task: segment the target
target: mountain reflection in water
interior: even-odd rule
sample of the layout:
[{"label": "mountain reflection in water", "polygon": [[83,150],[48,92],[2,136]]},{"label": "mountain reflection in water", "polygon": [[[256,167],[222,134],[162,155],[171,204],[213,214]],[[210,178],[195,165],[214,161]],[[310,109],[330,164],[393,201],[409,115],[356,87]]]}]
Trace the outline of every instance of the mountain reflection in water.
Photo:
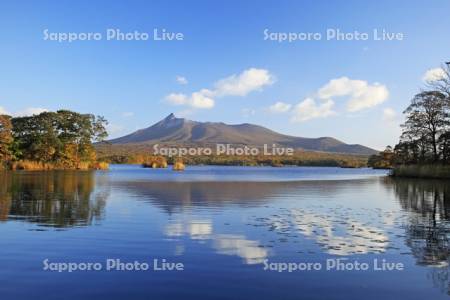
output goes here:
[{"label": "mountain reflection in water", "polygon": [[[130,229],[153,218],[160,223],[159,234],[150,237],[159,244],[170,242],[174,246],[173,255],[184,256],[193,250],[186,245],[205,245],[210,252],[227,257],[238,257],[244,265],[261,264],[266,258],[274,259],[292,250],[295,256],[289,256],[294,262],[304,254],[336,256],[395,255],[405,255],[410,258],[419,266],[427,267],[429,276],[435,286],[449,293],[450,184],[442,181],[382,178],[367,178],[351,180],[327,180],[263,182],[253,181],[186,181],[152,181],[134,177],[114,176],[114,172],[88,172],[56,171],[52,172],[0,172],[0,223],[21,222],[52,228],[84,227],[96,224],[101,225],[109,218],[120,217],[121,209],[126,210],[135,203],[150,208],[153,215],[138,215],[145,219],[134,220],[133,215],[139,213],[130,208],[127,212],[136,223],[127,223],[122,219],[111,233],[118,228]],[[120,206],[115,215],[107,216],[108,205],[111,198]]]}]

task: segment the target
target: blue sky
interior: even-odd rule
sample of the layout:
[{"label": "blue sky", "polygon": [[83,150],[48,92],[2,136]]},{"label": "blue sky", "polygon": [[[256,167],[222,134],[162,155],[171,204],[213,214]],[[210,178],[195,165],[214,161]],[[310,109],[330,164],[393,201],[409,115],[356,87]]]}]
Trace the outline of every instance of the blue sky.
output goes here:
[{"label": "blue sky", "polygon": [[[400,131],[398,125],[402,120],[401,113],[413,95],[424,86],[423,78],[427,70],[438,68],[441,63],[450,59],[450,1],[245,1],[122,1],[2,1],[0,5],[0,110],[17,116],[43,109],[54,110],[63,108],[103,115],[110,121],[111,136],[119,136],[150,125],[171,113],[200,121],[219,121],[229,123],[256,123],[287,134],[307,137],[332,136],[349,143],[359,143],[377,148],[396,143]],[[70,43],[45,40],[43,32],[101,32],[104,38],[107,28],[116,28],[124,32],[136,31],[153,33],[155,29],[184,33],[183,41],[120,41],[75,41]],[[327,40],[283,42],[264,40],[264,30],[271,32],[320,32],[323,36],[327,29],[338,29],[344,32],[367,32],[371,35],[367,41],[345,41]],[[402,41],[373,41],[372,36],[373,29],[403,33]],[[177,81],[177,76],[186,79]]]}]

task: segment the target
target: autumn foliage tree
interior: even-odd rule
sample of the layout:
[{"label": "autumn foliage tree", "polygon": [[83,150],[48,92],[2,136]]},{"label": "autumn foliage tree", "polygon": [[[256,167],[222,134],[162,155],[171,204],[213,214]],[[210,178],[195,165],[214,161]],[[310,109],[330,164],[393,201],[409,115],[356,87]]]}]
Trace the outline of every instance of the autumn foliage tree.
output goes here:
[{"label": "autumn foliage tree", "polygon": [[11,152],[10,148],[13,141],[12,134],[12,126],[10,117],[6,115],[0,115],[0,165],[5,164],[3,163],[11,159]]},{"label": "autumn foliage tree", "polygon": [[394,152],[391,146],[387,146],[385,150],[376,155],[371,155],[368,160],[368,166],[373,168],[380,169],[388,169],[392,167],[393,165],[394,156]]},{"label": "autumn foliage tree", "polygon": [[76,168],[83,162],[92,162],[96,160],[95,150],[92,143],[96,141],[102,141],[108,136],[105,128],[107,121],[102,117],[89,114],[82,114],[66,110],[60,110],[56,112],[44,112],[38,115],[12,118],[12,136],[14,140],[12,149],[15,157],[20,160],[28,160],[46,163],[54,163],[65,168]]}]

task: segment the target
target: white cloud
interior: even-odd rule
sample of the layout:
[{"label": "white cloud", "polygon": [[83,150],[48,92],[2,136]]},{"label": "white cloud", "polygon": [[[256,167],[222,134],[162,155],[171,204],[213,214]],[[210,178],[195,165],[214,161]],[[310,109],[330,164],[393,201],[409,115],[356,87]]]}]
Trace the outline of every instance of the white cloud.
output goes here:
[{"label": "white cloud", "polygon": [[368,85],[364,90],[357,92],[353,94],[351,99],[347,102],[347,110],[350,112],[354,112],[373,107],[378,105],[384,102],[388,99],[389,95],[389,90],[383,85],[378,84],[380,83],[376,83],[372,85]]},{"label": "white cloud", "polygon": [[445,77],[446,75],[445,71],[441,68],[434,68],[426,71],[422,78],[423,81],[426,82],[433,82],[441,79]]},{"label": "white cloud", "polygon": [[184,85],[188,84],[188,80],[183,76],[178,75],[177,77],[176,75],[176,79],[177,83],[182,84],[180,85]]},{"label": "white cloud", "polygon": [[238,75],[232,75],[226,78],[220,80],[215,83],[215,94],[220,97],[221,96],[245,96],[250,92],[262,89],[264,86],[271,85],[274,81],[273,77],[268,70],[262,69],[251,68],[244,71]]},{"label": "white cloud", "polygon": [[189,98],[188,103],[194,108],[206,109],[214,107],[215,103],[214,99],[213,99],[208,95],[211,95],[211,91],[210,91],[206,89],[202,89],[201,91],[192,93],[191,97]]},{"label": "white cloud", "polygon": [[346,77],[340,77],[342,78],[333,79],[319,89],[317,95],[318,93],[319,98],[328,99],[334,97],[338,97],[352,94],[353,91],[363,89],[367,86],[367,82],[360,80],[352,80]]},{"label": "white cloud", "polygon": [[13,113],[13,116],[18,117],[28,116],[37,115],[43,112],[45,112],[49,111],[49,110],[45,108],[41,108],[29,107],[23,110]]},{"label": "white cloud", "polygon": [[215,98],[218,98],[228,96],[246,96],[249,92],[260,90],[265,86],[272,84],[274,80],[273,76],[266,70],[262,69],[250,68],[237,75],[232,75],[218,81],[214,84],[214,89],[201,89],[200,91],[194,92],[189,96],[181,93],[172,93],[166,96],[164,100],[173,105],[186,105],[193,108],[204,109],[209,109],[215,106]]},{"label": "white cloud", "polygon": [[292,122],[303,122],[311,119],[318,118],[323,118],[337,114],[333,110],[334,102],[330,99],[318,104],[313,98],[307,98],[299,103],[294,107],[292,111],[293,115],[291,119]]},{"label": "white cloud", "polygon": [[193,108],[206,109],[214,107],[215,103],[214,99],[211,98],[212,92],[206,89],[202,89],[202,90],[192,93],[190,97],[184,94],[178,93],[173,93],[166,96],[166,101],[174,105],[188,105]]},{"label": "white cloud", "polygon": [[269,107],[269,111],[273,113],[283,113],[287,112],[291,109],[292,105],[290,104],[279,101]]},{"label": "white cloud", "polygon": [[0,115],[3,114],[9,115],[15,117],[21,117],[28,116],[37,115],[43,112],[48,112],[49,110],[45,108],[29,107],[26,108],[22,110],[14,112],[10,112],[5,109],[6,108],[0,107]]},{"label": "white cloud", "polygon": [[328,117],[338,114],[334,110],[335,102],[334,98],[341,97],[346,97],[346,111],[353,112],[373,107],[382,103],[387,100],[389,94],[388,90],[385,86],[378,83],[369,84],[367,81],[350,79],[345,77],[333,79],[317,90],[314,96],[306,98],[301,102],[294,106],[290,104],[282,102],[277,102],[269,107],[269,112],[280,113],[290,112],[292,114],[291,121],[296,122],[303,122],[311,119]]},{"label": "white cloud", "polygon": [[394,122],[396,120],[397,114],[392,108],[385,108],[383,111],[382,120],[385,122]]},{"label": "white cloud", "polygon": [[388,89],[385,86],[378,83],[370,84],[367,81],[350,79],[347,77],[336,78],[331,80],[325,85],[318,90],[318,97],[322,99],[331,99],[335,97],[342,97],[347,96],[348,100],[346,105],[349,112],[354,112],[373,107],[382,103],[387,100],[389,93]]},{"label": "white cloud", "polygon": [[127,118],[130,117],[134,116],[134,113],[132,112],[123,112],[122,116]]},{"label": "white cloud", "polygon": [[0,106],[0,115],[11,115],[7,110]]},{"label": "white cloud", "polygon": [[168,95],[165,98],[166,101],[173,105],[183,105],[187,104],[188,100],[188,98],[185,94],[179,93],[172,93]]}]

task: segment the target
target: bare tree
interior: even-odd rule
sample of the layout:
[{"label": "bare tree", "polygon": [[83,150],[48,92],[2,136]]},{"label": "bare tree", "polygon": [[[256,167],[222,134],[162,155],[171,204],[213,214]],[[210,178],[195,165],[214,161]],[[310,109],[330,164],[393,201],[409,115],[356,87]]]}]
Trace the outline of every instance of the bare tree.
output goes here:
[{"label": "bare tree", "polygon": [[416,95],[409,106],[404,112],[406,115],[406,121],[403,125],[404,130],[403,135],[409,137],[413,140],[419,140],[426,136],[429,141],[433,156],[433,161],[437,161],[439,159],[438,146],[439,135],[446,131],[450,122],[448,108],[448,97],[443,93],[439,91],[425,91]]},{"label": "bare tree", "polygon": [[447,97],[447,101],[449,101],[450,97],[450,62],[446,62],[448,63],[442,65],[441,67],[442,71],[442,76],[440,76],[434,80],[430,81],[427,82],[427,87],[431,90],[438,91],[442,93]]}]

